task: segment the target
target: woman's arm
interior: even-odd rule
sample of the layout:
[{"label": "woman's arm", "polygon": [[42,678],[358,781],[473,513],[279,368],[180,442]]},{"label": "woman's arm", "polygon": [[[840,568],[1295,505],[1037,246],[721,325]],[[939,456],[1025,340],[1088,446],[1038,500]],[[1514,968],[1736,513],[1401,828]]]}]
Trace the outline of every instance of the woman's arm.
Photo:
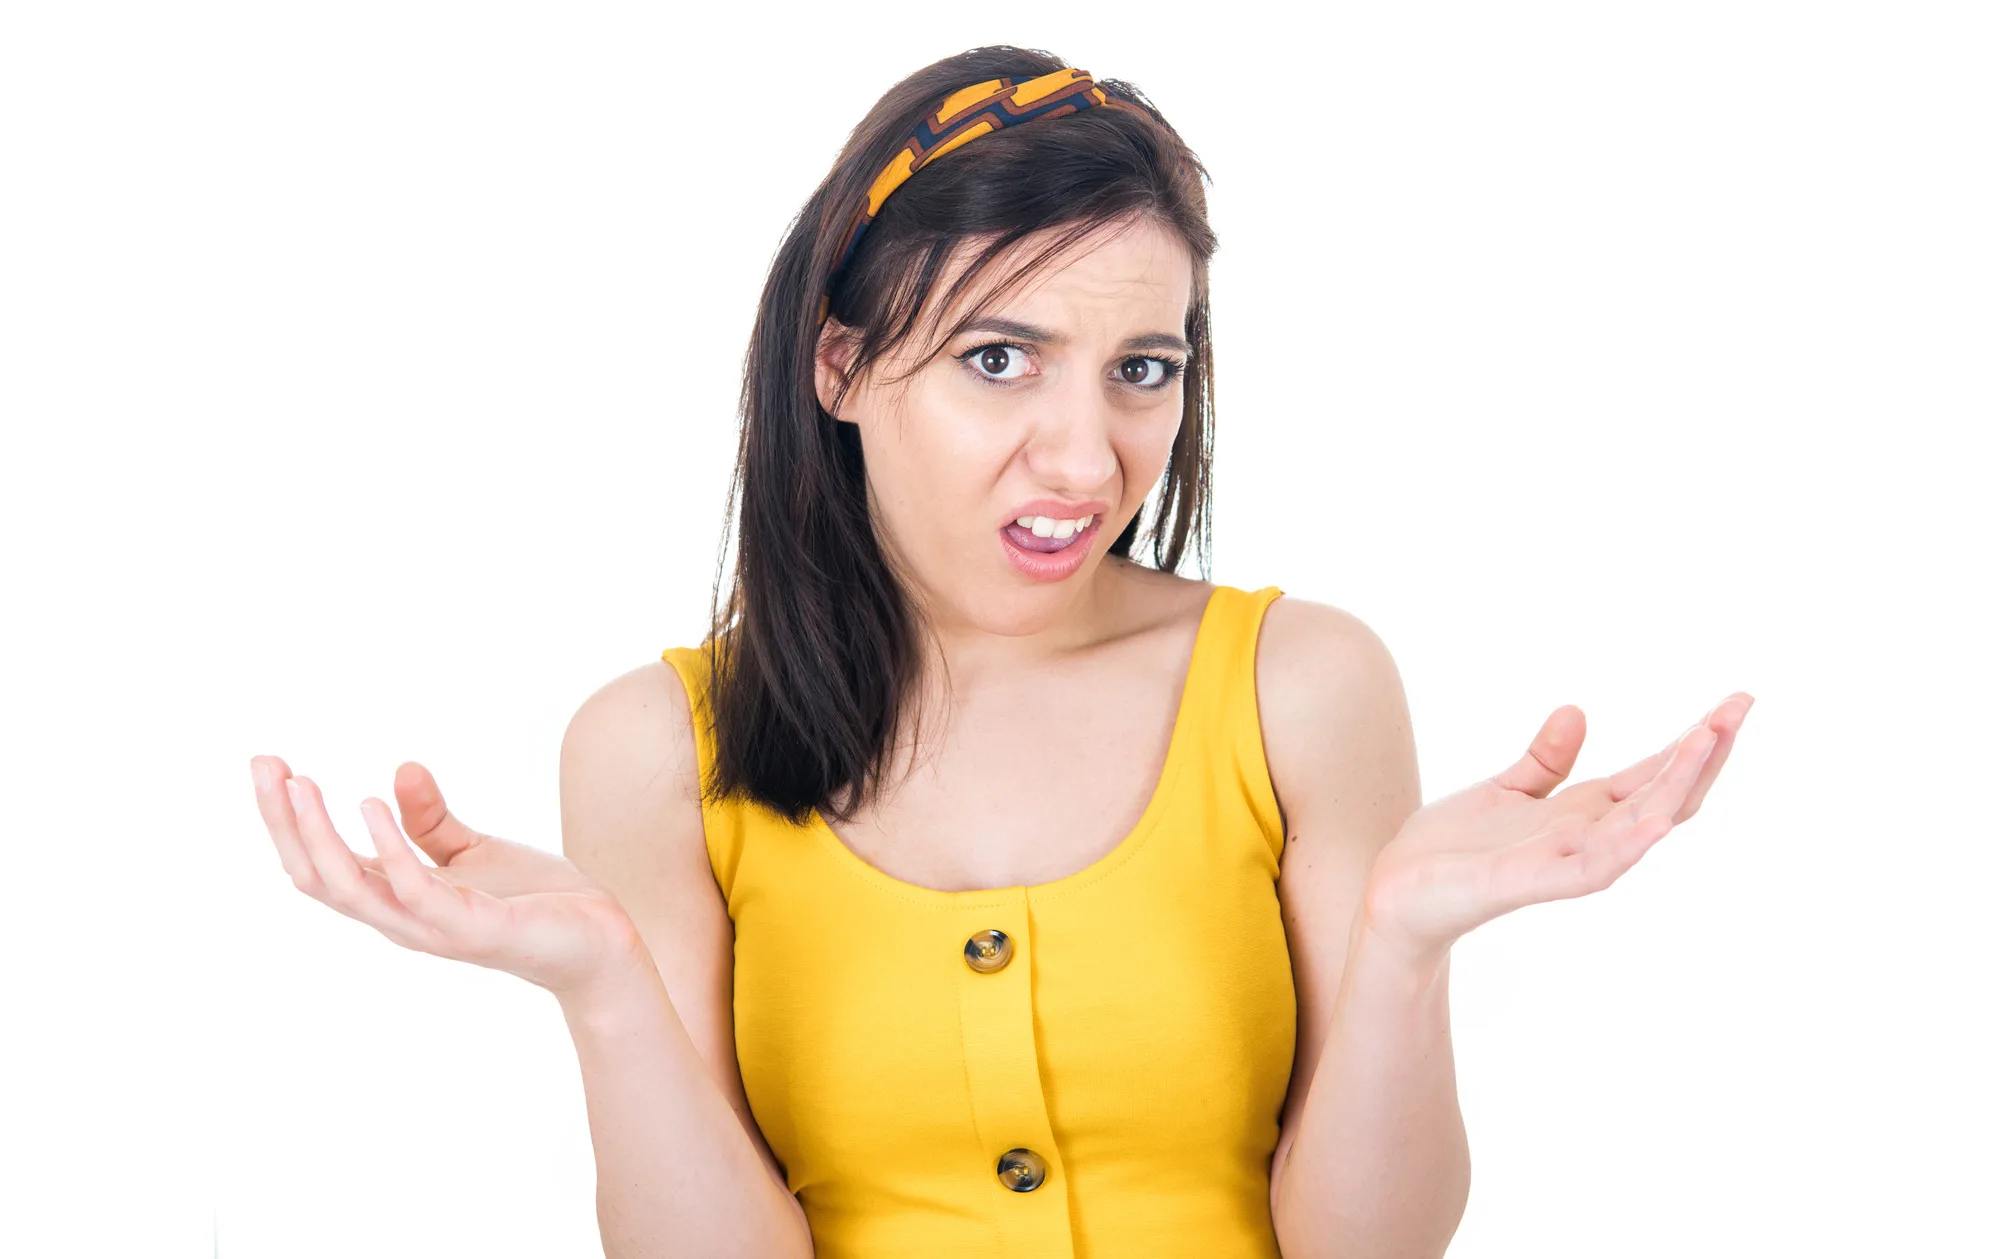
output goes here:
[{"label": "woman's arm", "polygon": [[1413,965],[1398,958],[1367,929],[1364,915],[1358,916],[1324,1041],[1284,1158],[1274,1159],[1273,1218],[1285,1259],[1442,1256],[1457,1228],[1469,1194],[1470,1155],[1457,1097],[1447,1006],[1448,961]]},{"label": "woman's arm", "polygon": [[812,1246],[797,1199],[772,1175],[733,1110],[716,1087],[678,1016],[656,971],[642,958],[643,965],[593,998],[564,1001],[564,1013],[578,1051],[598,1175],[597,1204],[601,1239],[606,1259],[654,1259],[667,1256],[811,1256]]},{"label": "woman's arm", "polygon": [[606,1259],[653,1259],[665,1256],[811,1257],[812,1245],[804,1216],[751,1116],[736,1063],[732,1030],[732,928],[709,866],[698,799],[695,743],[684,689],[670,667],[657,661],[616,679],[584,702],[566,731],[560,760],[564,855],[614,893],[637,929],[627,964],[607,974],[600,985],[562,997],[564,1015],[577,1046],[598,1173],[598,1218]]},{"label": "woman's arm", "polygon": [[1661,750],[1610,776],[1563,785],[1575,763],[1586,729],[1582,711],[1567,704],[1552,713],[1515,763],[1495,775],[1420,808],[1405,699],[1392,662],[1373,634],[1338,610],[1301,604],[1266,631],[1268,662],[1259,654],[1259,697],[1271,704],[1265,727],[1275,786],[1288,821],[1279,895],[1299,984],[1300,1044],[1272,1170],[1272,1216],[1286,1258],[1442,1255],[1458,1225],[1469,1189],[1469,1160],[1455,1091],[1446,1000],[1449,948],[1481,923],[1528,905],[1601,892],[1697,810],[1724,763],[1753,699],[1735,692]]},{"label": "woman's arm", "polygon": [[1287,826],[1279,889],[1298,999],[1298,1045],[1272,1169],[1271,1210],[1285,1259],[1442,1256],[1461,1218],[1469,1188],[1469,1156],[1456,1094],[1447,1010],[1447,965],[1411,965],[1365,928],[1363,902],[1373,860],[1421,803],[1413,738],[1401,678],[1386,648],[1364,623],[1337,608],[1286,597],[1268,608],[1257,661],[1259,708],[1270,772]]}]

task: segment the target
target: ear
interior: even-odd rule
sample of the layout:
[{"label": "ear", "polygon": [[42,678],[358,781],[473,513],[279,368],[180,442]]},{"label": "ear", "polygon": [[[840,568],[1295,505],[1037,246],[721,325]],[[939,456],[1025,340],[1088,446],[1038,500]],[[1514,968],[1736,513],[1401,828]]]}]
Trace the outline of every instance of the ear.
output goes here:
[{"label": "ear", "polygon": [[858,339],[854,331],[829,316],[821,328],[816,346],[814,364],[815,389],[821,408],[839,419],[832,405],[836,394],[847,380],[847,366],[852,362]]}]

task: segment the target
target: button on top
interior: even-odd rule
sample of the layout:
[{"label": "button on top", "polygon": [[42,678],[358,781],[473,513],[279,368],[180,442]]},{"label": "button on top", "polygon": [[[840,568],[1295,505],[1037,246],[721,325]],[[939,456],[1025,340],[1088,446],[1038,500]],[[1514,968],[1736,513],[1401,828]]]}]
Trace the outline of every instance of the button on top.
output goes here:
[{"label": "button on top", "polygon": [[1008,1151],[1000,1158],[996,1169],[1001,1182],[1008,1188],[1017,1192],[1033,1191],[1045,1181],[1047,1170],[1045,1160],[1031,1149],[1016,1148]]},{"label": "button on top", "polygon": [[966,942],[963,951],[967,965],[976,972],[988,973],[1000,970],[1007,965],[1013,956],[1014,948],[1012,940],[1006,933],[991,928],[974,933]]}]

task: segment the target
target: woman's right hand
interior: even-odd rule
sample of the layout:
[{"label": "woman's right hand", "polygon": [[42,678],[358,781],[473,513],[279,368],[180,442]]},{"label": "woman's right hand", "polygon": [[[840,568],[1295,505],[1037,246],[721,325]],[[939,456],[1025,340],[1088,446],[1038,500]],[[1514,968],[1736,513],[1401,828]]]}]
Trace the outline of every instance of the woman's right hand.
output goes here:
[{"label": "woman's right hand", "polygon": [[[400,827],[385,803],[371,796],[360,804],[377,856],[356,855],[335,830],[315,784],[293,775],[281,757],[251,758],[258,806],[294,886],[311,897],[369,925],[404,947],[513,973],[567,1000],[623,978],[648,956],[636,928],[612,894],[562,856],[474,831],[449,812],[433,776],[416,761],[399,766],[393,786],[403,820]],[[414,855],[404,830],[436,865],[427,867]]]}]

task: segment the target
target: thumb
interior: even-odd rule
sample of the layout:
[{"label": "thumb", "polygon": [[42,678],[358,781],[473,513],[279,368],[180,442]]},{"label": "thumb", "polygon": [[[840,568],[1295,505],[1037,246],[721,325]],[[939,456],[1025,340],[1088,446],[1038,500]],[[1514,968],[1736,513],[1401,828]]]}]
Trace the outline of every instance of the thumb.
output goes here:
[{"label": "thumb", "polygon": [[441,868],[484,837],[449,812],[434,776],[420,763],[409,761],[399,766],[394,779],[394,791],[400,811],[402,828],[415,844]]},{"label": "thumb", "polygon": [[1567,777],[1573,768],[1585,734],[1585,721],[1583,711],[1574,705],[1564,705],[1551,714],[1531,743],[1527,752],[1514,764],[1491,780],[1501,787],[1519,791],[1538,798],[1544,797]]}]

